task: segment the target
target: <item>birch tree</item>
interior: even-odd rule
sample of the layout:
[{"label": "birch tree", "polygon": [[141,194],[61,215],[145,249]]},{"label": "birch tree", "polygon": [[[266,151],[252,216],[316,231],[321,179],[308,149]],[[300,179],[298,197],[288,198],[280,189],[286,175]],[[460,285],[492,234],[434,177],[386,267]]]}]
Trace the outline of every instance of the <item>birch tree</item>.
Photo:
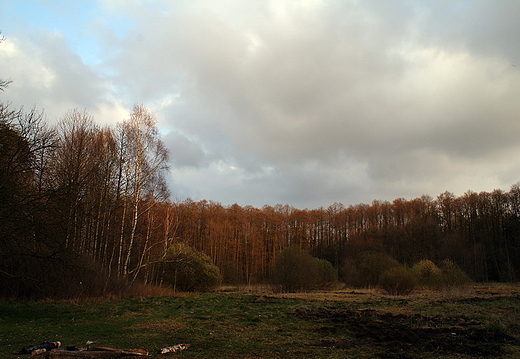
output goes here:
[{"label": "birch tree", "polygon": [[164,178],[164,173],[168,168],[168,152],[161,139],[157,128],[155,115],[143,105],[136,105],[128,119],[119,124],[117,128],[120,158],[118,187],[121,192],[122,208],[118,258],[117,263],[120,276],[127,277],[131,274],[136,277],[141,267],[142,259],[136,257],[132,267],[132,255],[140,256],[147,252],[147,247],[135,254],[134,252],[137,236],[137,231],[139,218],[153,207],[157,201],[168,199],[168,194]]}]

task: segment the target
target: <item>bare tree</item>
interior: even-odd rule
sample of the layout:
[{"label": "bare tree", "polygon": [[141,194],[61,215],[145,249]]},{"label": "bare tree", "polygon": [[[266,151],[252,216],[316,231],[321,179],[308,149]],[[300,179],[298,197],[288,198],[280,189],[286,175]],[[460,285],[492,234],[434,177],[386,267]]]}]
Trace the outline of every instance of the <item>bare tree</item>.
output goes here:
[{"label": "bare tree", "polygon": [[[142,260],[138,257],[132,269],[130,267],[135,244],[139,218],[153,207],[157,200],[163,200],[168,197],[164,177],[164,172],[168,167],[168,152],[161,139],[157,128],[155,115],[143,105],[136,105],[129,118],[118,125],[118,138],[120,158],[118,186],[122,193],[123,204],[119,245],[119,253],[117,261],[120,275],[124,277],[134,273],[134,279],[141,267]],[[146,252],[147,248],[141,248],[140,256]]]},{"label": "bare tree", "polygon": [[82,251],[85,245],[85,231],[88,225],[86,220],[90,210],[89,205],[89,186],[95,164],[92,151],[97,128],[92,117],[88,112],[75,109],[66,113],[58,125],[58,131],[59,137],[58,148],[55,152],[52,160],[54,187],[61,205],[63,225],[66,230],[65,246]]},{"label": "bare tree", "polygon": [[[12,81],[13,80],[7,79],[9,80],[0,80],[0,91],[4,91]],[[5,41],[5,37],[2,34],[0,30],[0,43],[4,42]]]}]

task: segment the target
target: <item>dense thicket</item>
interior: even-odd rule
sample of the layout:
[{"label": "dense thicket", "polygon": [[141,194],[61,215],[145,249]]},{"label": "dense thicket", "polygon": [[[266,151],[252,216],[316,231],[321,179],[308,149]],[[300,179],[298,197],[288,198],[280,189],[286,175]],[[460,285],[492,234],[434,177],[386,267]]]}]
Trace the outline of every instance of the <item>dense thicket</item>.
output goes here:
[{"label": "dense thicket", "polygon": [[115,283],[126,285],[138,279],[146,281],[146,265],[167,247],[169,238],[167,224],[170,206],[164,205],[168,195],[162,174],[167,167],[168,154],[158,135],[153,116],[144,106],[136,106],[129,119],[123,121],[114,128],[99,128],[87,112],[75,110],[67,113],[56,127],[50,128],[43,119],[43,115],[35,111],[11,110],[5,105],[0,105],[0,258],[0,282],[4,296],[62,296],[99,293],[115,289]]}]

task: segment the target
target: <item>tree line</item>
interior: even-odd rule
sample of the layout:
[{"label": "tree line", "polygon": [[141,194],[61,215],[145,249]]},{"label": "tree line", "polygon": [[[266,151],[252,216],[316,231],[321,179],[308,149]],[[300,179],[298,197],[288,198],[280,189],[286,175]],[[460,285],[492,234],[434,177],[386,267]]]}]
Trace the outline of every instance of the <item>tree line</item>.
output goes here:
[{"label": "tree line", "polygon": [[447,260],[453,261],[476,281],[513,281],[518,280],[520,251],[520,185],[515,183],[508,192],[497,190],[477,193],[470,190],[459,197],[447,191],[434,198],[426,195],[410,200],[399,198],[391,202],[375,200],[370,204],[359,204],[346,207],[339,203],[335,203],[327,208],[304,210],[287,205],[265,206],[261,209],[250,206],[223,206],[217,202],[206,201],[194,202],[190,200],[172,205],[177,222],[173,231],[175,237],[208,254],[221,270],[225,281],[235,283],[253,283],[264,282],[271,278],[276,256],[285,248],[295,245],[305,250],[314,257],[327,260],[335,266],[345,278],[348,274],[344,272],[365,252],[380,252],[410,267],[422,260],[430,260],[437,263]]},{"label": "tree line", "polygon": [[220,270],[224,282],[232,284],[266,283],[272,278],[276,258],[286,247],[297,246],[317,258],[329,261],[343,277],[348,277],[348,269],[364,252],[380,252],[408,266],[426,259],[438,263],[444,260],[451,260],[476,281],[513,281],[518,279],[520,250],[520,184],[513,185],[509,191],[475,192],[469,191],[460,196],[445,192],[434,198],[426,195],[410,200],[399,198],[391,202],[375,200],[371,203],[346,206],[336,203],[327,208],[297,209],[288,205],[265,206],[260,208],[235,204],[227,206],[211,201],[196,201],[171,202],[164,177],[168,168],[168,153],[158,133],[153,113],[142,105],[135,106],[130,116],[112,127],[100,127],[87,111],[71,110],[54,126],[49,125],[40,111],[11,110],[8,105],[0,105],[0,253],[0,282],[5,294],[21,296],[62,294],[67,292],[104,293],[135,282],[161,285],[168,276],[164,260],[169,248],[176,243],[183,243],[206,255]]}]

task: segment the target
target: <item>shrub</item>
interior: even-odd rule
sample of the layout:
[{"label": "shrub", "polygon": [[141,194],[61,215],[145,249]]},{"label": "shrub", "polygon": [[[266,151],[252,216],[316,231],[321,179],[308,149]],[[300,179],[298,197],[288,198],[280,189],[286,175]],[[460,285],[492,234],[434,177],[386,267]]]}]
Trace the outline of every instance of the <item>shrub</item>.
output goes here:
[{"label": "shrub", "polygon": [[471,283],[471,279],[469,277],[457,264],[450,260],[445,260],[441,263],[442,277],[442,287],[446,289],[451,289],[455,287],[463,286]]},{"label": "shrub", "polygon": [[311,289],[316,281],[317,269],[314,263],[312,256],[297,246],[290,246],[282,251],[275,259],[274,282],[282,291],[291,292]]},{"label": "shrub", "polygon": [[182,243],[176,243],[169,247],[164,258],[161,262],[163,282],[171,285],[175,290],[188,291],[206,291],[211,290],[219,286],[222,281],[222,277],[218,268],[206,254],[198,251],[186,244]]},{"label": "shrub", "polygon": [[336,268],[328,261],[323,259],[313,258],[314,266],[316,266],[317,278],[315,285],[316,289],[328,289],[333,288],[337,284],[338,280],[338,272]]},{"label": "shrub", "polygon": [[300,291],[315,289],[325,289],[333,287],[337,283],[338,277],[337,270],[333,267],[331,263],[325,260],[312,257],[309,253],[297,246],[290,246],[282,251],[275,259],[274,279],[273,284],[277,286],[281,291],[289,292]]},{"label": "shrub", "polygon": [[405,295],[411,293],[415,289],[417,282],[416,278],[411,271],[406,268],[402,266],[394,267],[387,270],[380,275],[379,283],[382,289],[389,294],[394,295]]},{"label": "shrub", "polygon": [[374,287],[378,285],[381,274],[390,268],[400,266],[399,262],[382,252],[370,251],[361,253],[357,259],[346,264],[343,269],[345,283],[357,287]]},{"label": "shrub", "polygon": [[443,276],[442,270],[437,267],[432,261],[428,260],[422,260],[414,265],[412,268],[412,272],[416,277],[419,285],[424,286],[431,289],[438,289],[442,286]]}]

